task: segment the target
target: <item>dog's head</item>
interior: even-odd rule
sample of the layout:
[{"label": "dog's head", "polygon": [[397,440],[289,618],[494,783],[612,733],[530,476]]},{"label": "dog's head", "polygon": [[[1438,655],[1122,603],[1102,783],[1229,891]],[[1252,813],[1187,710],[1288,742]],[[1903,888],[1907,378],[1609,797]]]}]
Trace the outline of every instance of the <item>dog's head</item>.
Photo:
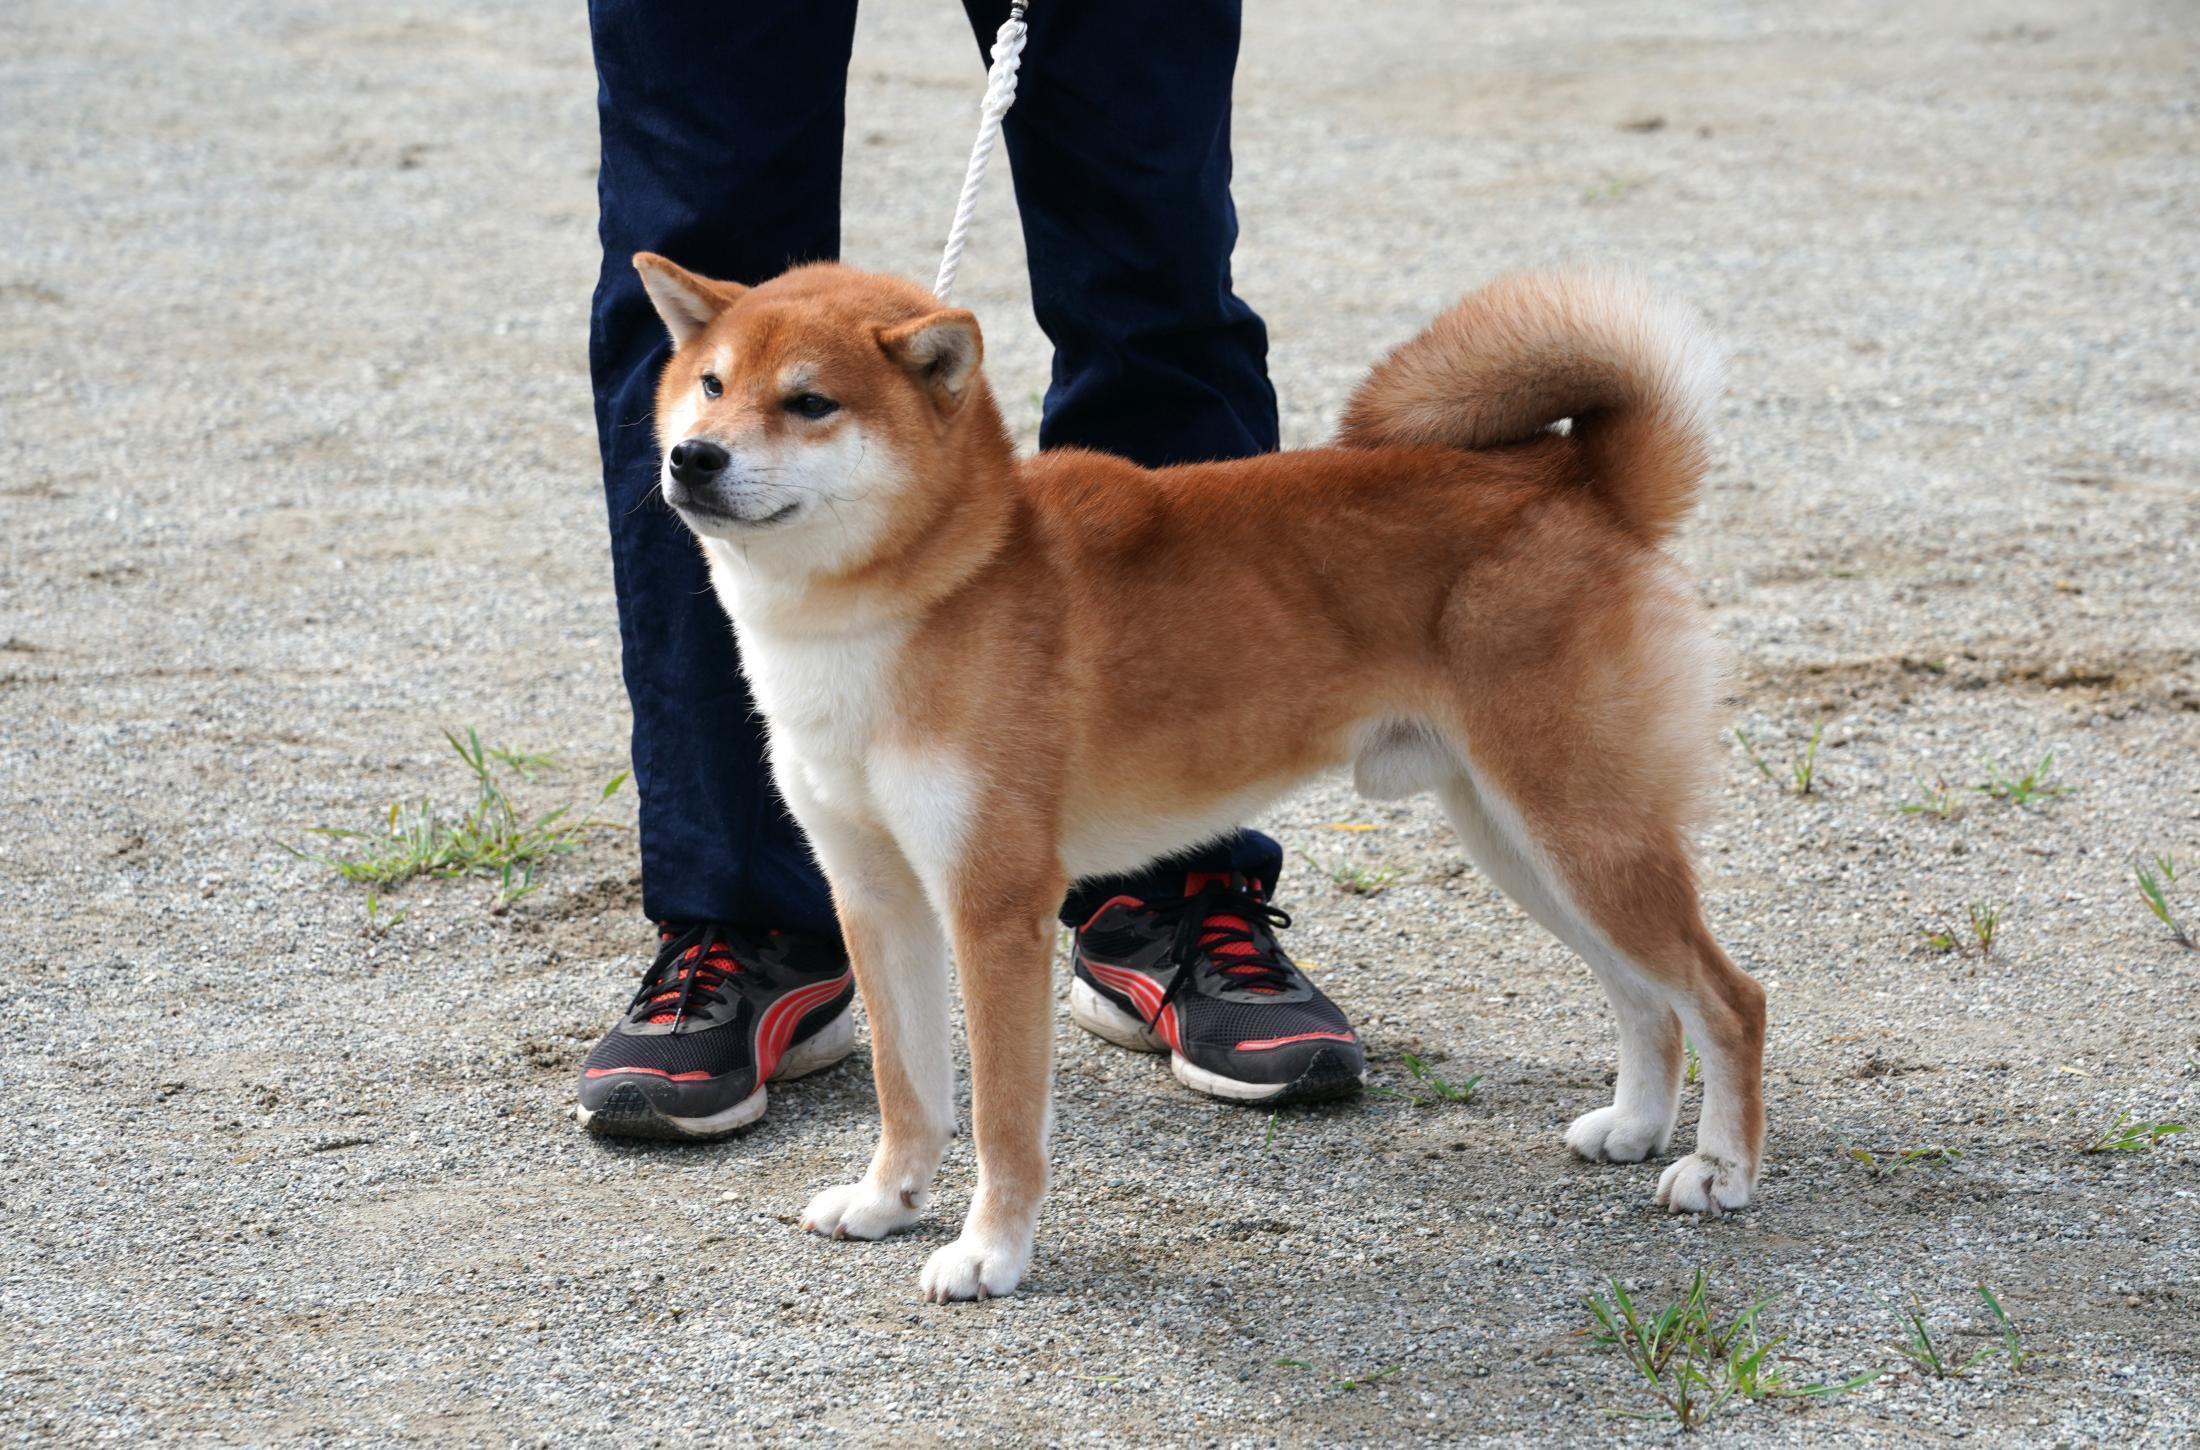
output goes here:
[{"label": "dog's head", "polygon": [[641,253],[634,264],[676,347],[658,383],[656,423],[663,452],[663,495],[698,535],[742,544],[742,554],[786,572],[813,573],[853,567],[926,524],[954,485],[952,461],[969,446],[1005,441],[979,371],[983,343],[973,315],[946,307],[913,283],[830,264],[803,266],[753,288],[701,278],[652,253]]}]

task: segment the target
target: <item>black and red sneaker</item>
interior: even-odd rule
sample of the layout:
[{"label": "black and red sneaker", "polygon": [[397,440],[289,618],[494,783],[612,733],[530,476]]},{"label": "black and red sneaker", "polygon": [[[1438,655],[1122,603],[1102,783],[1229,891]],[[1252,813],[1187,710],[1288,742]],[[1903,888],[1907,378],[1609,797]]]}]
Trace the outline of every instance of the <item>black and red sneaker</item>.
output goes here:
[{"label": "black and red sneaker", "polygon": [[578,1122],[598,1134],[680,1140],[715,1137],[753,1123],[766,1110],[766,1081],[797,1078],[836,1063],[853,1050],[853,975],[843,950],[833,940],[792,932],[759,932],[708,922],[662,926],[659,951],[624,1016],[589,1054],[580,1077]]},{"label": "black and red sneaker", "polygon": [[1328,1100],[1358,1093],[1365,1075],[1364,1053],[1348,1020],[1304,975],[1279,946],[1274,931],[1289,924],[1289,915],[1267,903],[1258,885],[1239,874],[1193,873],[1183,895],[1163,898],[1117,896],[1102,906],[1075,934],[1071,1010],[1075,1022],[1107,1040],[1134,1050],[1170,1053],[1173,1074],[1183,1085],[1210,1096],[1240,1102],[1278,1104]]}]

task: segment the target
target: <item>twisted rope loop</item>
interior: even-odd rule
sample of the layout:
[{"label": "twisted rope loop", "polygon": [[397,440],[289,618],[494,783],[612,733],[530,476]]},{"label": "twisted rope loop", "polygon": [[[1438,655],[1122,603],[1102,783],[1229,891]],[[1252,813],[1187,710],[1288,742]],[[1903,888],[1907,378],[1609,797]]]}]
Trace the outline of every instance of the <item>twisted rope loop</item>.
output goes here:
[{"label": "twisted rope loop", "polygon": [[986,91],[982,101],[980,125],[948,235],[934,291],[941,300],[947,300],[953,288],[990,159],[1001,130],[1003,118],[1015,101],[1018,69],[1028,33],[1024,16],[1028,0],[1014,0],[1007,20],[1002,25],[993,44]]}]

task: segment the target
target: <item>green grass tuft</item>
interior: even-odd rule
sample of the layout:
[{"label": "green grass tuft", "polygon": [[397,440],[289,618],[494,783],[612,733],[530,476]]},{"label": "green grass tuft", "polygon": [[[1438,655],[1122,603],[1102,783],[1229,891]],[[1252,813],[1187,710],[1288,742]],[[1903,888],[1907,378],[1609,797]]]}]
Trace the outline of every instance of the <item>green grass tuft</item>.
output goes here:
[{"label": "green grass tuft", "polygon": [[1879,1371],[1866,1371],[1837,1382],[1794,1384],[1784,1362],[1773,1355],[1786,1336],[1765,1337],[1758,1320],[1771,1301],[1769,1297],[1756,1298],[1740,1313],[1724,1321],[1710,1306],[1704,1271],[1698,1269],[1686,1294],[1653,1314],[1639,1310],[1620,1283],[1611,1280],[1609,1296],[1593,1294],[1586,1302],[1593,1322],[1583,1331],[1593,1344],[1619,1351],[1656,1405],[1655,1409],[1610,1408],[1606,1412],[1631,1418],[1672,1420],[1685,1431],[1697,1430],[1729,1402],[1824,1397],[1856,1389],[1878,1377]]},{"label": "green grass tuft", "polygon": [[1905,1149],[1887,1149],[1875,1150],[1844,1140],[1840,1142],[1840,1155],[1881,1175],[1888,1175],[1919,1166],[1948,1167],[1964,1157],[1963,1150],[1939,1145],[1922,1146]]},{"label": "green grass tuft", "polygon": [[[383,889],[418,878],[491,877],[499,883],[490,908],[499,915],[538,888],[537,870],[557,856],[578,850],[585,832],[614,824],[596,819],[573,820],[571,805],[536,814],[524,813],[495,774],[495,764],[531,781],[532,772],[552,764],[550,756],[485,746],[471,727],[463,739],[447,729],[444,736],[472,775],[475,797],[471,807],[457,813],[439,809],[425,797],[414,803],[392,802],[378,831],[321,826],[309,833],[342,845],[338,854],[317,854],[283,842],[276,843],[295,856],[329,867],[344,879]],[[379,898],[370,891],[369,930],[392,928],[403,917],[378,918]],[[620,771],[601,790],[597,801],[607,800],[623,786],[628,772]]]},{"label": "green grass tuft", "polygon": [[1384,1381],[1401,1373],[1403,1365],[1395,1364],[1351,1377],[1344,1377],[1322,1371],[1311,1362],[1293,1358],[1279,1358],[1271,1362],[1275,1367],[1305,1370],[1325,1375],[1331,1388],[1343,1392],[1349,1392]]},{"label": "green grass tuft", "polygon": [[1937,780],[1929,786],[1921,779],[1916,782],[1920,799],[1905,800],[1898,806],[1898,813],[1905,815],[1922,815],[1944,820],[1957,818],[1961,813],[1961,802],[1954,789],[1944,780]]},{"label": "green grass tuft", "polygon": [[1991,758],[1986,761],[1988,778],[1969,787],[1974,792],[2021,807],[2069,793],[2070,786],[2050,782],[2056,752],[2051,748],[2038,763],[2020,775],[2005,775],[1999,763]]},{"label": "green grass tuft", "polygon": [[1421,1106],[1431,1106],[1439,1102],[1466,1103],[1473,1099],[1476,1087],[1483,1077],[1479,1074],[1459,1084],[1454,1084],[1437,1075],[1418,1055],[1404,1054],[1402,1061],[1415,1083],[1427,1092],[1412,1090],[1403,1091],[1372,1083],[1365,1090],[1379,1096],[1402,1098]]},{"label": "green grass tuft", "polygon": [[2082,1145],[2080,1151],[2087,1154],[2150,1151],[2160,1140],[2188,1131],[2188,1125],[2173,1122],[2135,1121],[2129,1111],[2123,1111],[2111,1124]]},{"label": "green grass tuft", "polygon": [[1746,734],[1738,726],[1732,731],[1752,765],[1767,779],[1799,795],[1813,794],[1817,785],[1816,760],[1827,722],[1821,721],[1815,726],[1805,749],[1801,754],[1790,754],[1785,781],[1762,757]]},{"label": "green grass tuft", "polygon": [[1971,902],[1967,907],[1969,925],[1979,956],[1990,955],[2005,905],[1990,907],[1981,902]]},{"label": "green grass tuft", "polygon": [[1962,933],[1943,924],[1924,929],[1920,933],[1927,949],[1944,953],[1957,952],[1966,949],[1966,935],[1970,949],[1982,958],[1990,955],[1998,935],[1999,924],[2007,908],[2007,904],[1993,905],[1975,901],[1966,904],[1966,925]]},{"label": "green grass tuft", "polygon": [[1913,1296],[1910,1307],[1902,1313],[1900,1337],[1892,1346],[1918,1373],[1944,1379],[1959,1378],[1984,1362],[1997,1358],[2006,1358],[2012,1371],[2019,1370],[2032,1353],[2023,1347],[2019,1333],[1990,1288],[1981,1281],[1976,1287],[1998,1329],[2000,1342],[1985,1347],[1960,1360],[1951,1358],[1933,1337],[1922,1304]]},{"label": "green grass tuft", "polygon": [[2165,853],[2154,856],[2151,865],[2135,864],[2134,870],[2142,900],[2149,910],[2170,932],[2173,940],[2188,950],[2196,949],[2195,939],[2169,903],[2167,888],[2178,880],[2178,867],[2173,855]]},{"label": "green grass tuft", "polygon": [[369,938],[380,940],[410,916],[410,908],[393,914],[381,911],[381,902],[377,892],[370,887],[366,899],[366,919],[363,931]]},{"label": "green grass tuft", "polygon": [[1321,874],[1340,890],[1353,895],[1375,895],[1397,881],[1399,874],[1394,868],[1382,865],[1371,870],[1345,860],[1323,861],[1303,851],[1298,853],[1303,860]]}]

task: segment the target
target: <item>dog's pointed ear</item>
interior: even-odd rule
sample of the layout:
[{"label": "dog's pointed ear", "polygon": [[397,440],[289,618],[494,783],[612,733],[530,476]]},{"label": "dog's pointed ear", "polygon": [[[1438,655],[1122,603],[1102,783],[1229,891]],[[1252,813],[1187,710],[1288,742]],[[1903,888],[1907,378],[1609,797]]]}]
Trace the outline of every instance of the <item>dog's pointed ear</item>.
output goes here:
[{"label": "dog's pointed ear", "polygon": [[738,284],[714,281],[687,271],[659,255],[640,251],[632,260],[651,301],[677,347],[683,346],[748,289]]},{"label": "dog's pointed ear", "polygon": [[970,311],[950,307],[907,322],[880,329],[877,335],[881,347],[890,358],[926,385],[942,414],[952,414],[964,401],[982,360],[982,340],[976,318]]}]

